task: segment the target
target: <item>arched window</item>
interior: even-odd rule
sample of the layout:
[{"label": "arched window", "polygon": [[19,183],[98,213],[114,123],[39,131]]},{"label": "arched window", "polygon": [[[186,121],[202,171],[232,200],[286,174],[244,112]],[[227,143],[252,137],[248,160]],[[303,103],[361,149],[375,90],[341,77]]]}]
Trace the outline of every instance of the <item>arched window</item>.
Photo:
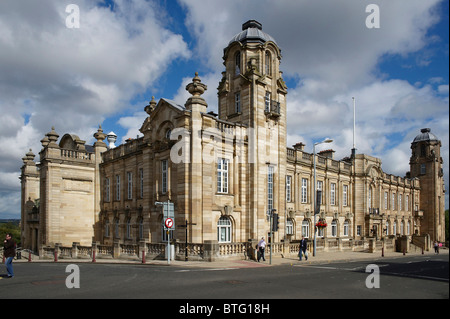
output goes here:
[{"label": "arched window", "polygon": [[396,235],[397,235],[397,221],[394,221],[393,228],[393,234]]},{"label": "arched window", "polygon": [[344,233],[343,236],[349,236],[349,223],[347,220],[344,222],[343,229]]},{"label": "arched window", "polygon": [[241,53],[239,52],[237,52],[235,56],[235,75],[239,75],[241,72]]},{"label": "arched window", "polygon": [[265,74],[269,76],[271,75],[271,55],[269,51],[266,51],[265,56]]},{"label": "arched window", "polygon": [[302,225],[302,236],[304,236],[306,238],[310,237],[309,228],[309,222],[307,220],[303,220]]},{"label": "arched window", "polygon": [[286,231],[287,235],[292,235],[294,234],[294,230],[293,223],[292,219],[288,219],[286,223]]},{"label": "arched window", "polygon": [[167,130],[165,134],[165,138],[168,140],[170,140],[170,138],[172,130],[170,128],[168,129]]},{"label": "arched window", "polygon": [[217,226],[217,230],[218,242],[223,243],[231,242],[231,236],[232,224],[229,218],[225,216],[222,216],[218,221]]}]

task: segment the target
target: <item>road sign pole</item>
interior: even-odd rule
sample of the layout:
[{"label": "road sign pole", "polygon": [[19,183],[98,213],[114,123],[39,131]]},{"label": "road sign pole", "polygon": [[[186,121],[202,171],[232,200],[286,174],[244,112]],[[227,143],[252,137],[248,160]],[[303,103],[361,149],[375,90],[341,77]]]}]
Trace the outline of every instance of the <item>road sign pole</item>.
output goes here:
[{"label": "road sign pole", "polygon": [[272,222],[273,216],[273,211],[271,211],[270,214],[270,259],[269,263],[271,266],[272,262],[272,252],[273,244],[272,246],[273,240],[273,233],[272,226],[273,220]]},{"label": "road sign pole", "polygon": [[171,255],[170,252],[170,230],[167,230],[167,256],[168,264],[170,264]]},{"label": "road sign pole", "polygon": [[188,221],[186,218],[185,223],[186,227],[185,234],[185,260],[187,263],[188,259]]}]

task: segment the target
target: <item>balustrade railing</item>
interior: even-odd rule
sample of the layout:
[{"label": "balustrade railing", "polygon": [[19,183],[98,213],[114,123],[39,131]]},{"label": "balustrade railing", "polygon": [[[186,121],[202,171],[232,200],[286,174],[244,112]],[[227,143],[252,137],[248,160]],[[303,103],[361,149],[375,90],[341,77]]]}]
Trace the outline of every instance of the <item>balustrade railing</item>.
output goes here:
[{"label": "balustrade railing", "polygon": [[[143,251],[147,260],[156,259],[165,259],[167,243],[152,243],[130,244],[115,243],[112,245],[101,245],[95,242],[93,246],[82,246],[75,242],[71,247],[65,247],[57,244],[55,247],[41,247],[39,255],[41,259],[51,259],[55,258],[68,259],[70,258],[81,259],[93,258],[95,252],[95,258],[113,258],[138,259],[142,258]],[[205,252],[205,245],[200,243],[188,243],[187,247],[188,253],[188,257],[197,260],[205,260],[205,255],[215,254],[216,259],[226,258],[239,259],[249,259],[252,255],[251,249],[257,250],[250,242],[238,242],[236,243],[219,243],[210,247],[216,247],[211,251]],[[323,251],[334,250],[342,250],[365,251],[369,245],[369,240],[361,240],[333,238],[318,238],[316,242],[316,248]],[[299,249],[299,242],[293,242],[287,243],[281,242],[266,245],[266,257],[272,249],[272,256],[297,256]],[[178,242],[174,244],[175,248],[175,259],[184,260],[186,252],[186,244]],[[392,239],[376,242],[375,247],[380,248],[383,244],[385,249],[395,249]],[[308,250],[312,251],[313,247],[313,243],[310,239],[308,242]]]}]

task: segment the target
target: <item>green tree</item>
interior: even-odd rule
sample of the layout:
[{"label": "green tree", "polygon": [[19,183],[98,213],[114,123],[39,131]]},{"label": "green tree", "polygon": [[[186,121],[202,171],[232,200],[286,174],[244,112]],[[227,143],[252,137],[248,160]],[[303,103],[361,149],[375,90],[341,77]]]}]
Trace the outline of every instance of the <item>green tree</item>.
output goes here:
[{"label": "green tree", "polygon": [[4,223],[0,224],[0,239],[4,240],[6,233],[11,233],[13,238],[15,241],[17,245],[17,247],[20,247],[21,243],[21,234],[19,225],[17,225],[13,223]]}]

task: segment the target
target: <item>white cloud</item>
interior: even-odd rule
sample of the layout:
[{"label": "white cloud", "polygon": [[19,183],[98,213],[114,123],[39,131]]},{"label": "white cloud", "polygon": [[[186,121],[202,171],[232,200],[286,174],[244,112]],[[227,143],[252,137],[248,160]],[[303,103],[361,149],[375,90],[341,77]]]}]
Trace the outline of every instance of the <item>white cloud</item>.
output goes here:
[{"label": "white cloud", "polygon": [[20,190],[13,190],[15,191],[1,192],[0,190],[0,198],[3,200],[0,200],[0,219],[8,219],[10,218],[15,219],[20,218],[20,211],[16,213],[18,207],[20,208],[21,203],[20,200],[21,197]]},{"label": "white cloud", "polygon": [[447,84],[445,85],[439,85],[438,87],[438,91],[440,94],[447,95],[448,97],[449,93],[449,85]]},{"label": "white cloud", "polygon": [[144,92],[153,85],[175,59],[188,59],[191,53],[181,35],[171,32],[163,19],[165,13],[153,2],[141,0],[131,1],[119,0],[115,1],[114,11],[104,7],[97,7],[95,1],[81,0],[76,2],[80,9],[80,28],[68,29],[65,23],[68,15],[65,11],[67,3],[55,0],[38,1],[28,0],[1,0],[0,5],[0,102],[0,159],[2,163],[0,170],[0,178],[17,171],[21,164],[21,158],[31,147],[36,155],[41,147],[39,142],[53,125],[59,134],[70,132],[78,135],[83,139],[91,139],[96,127],[107,117],[129,107],[131,99],[136,95]]},{"label": "white cloud", "polygon": [[[88,140],[105,118],[124,110],[133,110],[129,116],[123,116],[118,123],[128,131],[124,138],[136,136],[146,115],[143,111],[144,103],[137,112],[130,104],[130,98],[159,85],[158,80],[172,62],[179,59],[190,59],[204,66],[199,75],[208,88],[203,96],[208,102],[208,111],[217,111],[217,88],[224,67],[222,63],[223,50],[245,21],[255,19],[262,23],[264,31],[273,36],[283,51],[281,69],[293,85],[288,90],[288,146],[303,141],[312,152],[312,142],[325,137],[333,137],[336,159],[349,155],[352,142],[352,96],[357,97],[357,147],[359,152],[381,157],[385,171],[401,175],[409,158],[409,144],[422,127],[429,127],[442,141],[444,162],[448,163],[448,85],[441,74],[434,74],[427,83],[415,85],[402,79],[394,79],[384,70],[378,70],[379,62],[387,57],[398,55],[405,57],[419,52],[420,63],[429,63],[434,57],[422,50],[436,38],[426,34],[439,17],[434,5],[440,0],[411,0],[407,2],[379,0],[381,29],[366,29],[365,24],[367,2],[340,0],[321,1],[217,0],[179,0],[185,9],[187,30],[192,34],[196,46],[192,53],[184,39],[170,30],[168,14],[152,1],[137,0],[133,1],[115,0],[115,10],[95,6],[95,1],[77,0],[81,16],[79,29],[65,28],[65,3],[55,0],[38,1],[28,0],[1,0],[0,7],[0,111],[3,115],[0,119],[0,176],[14,173],[21,164],[20,158],[32,147],[35,154],[39,152],[41,138],[54,126],[59,134],[70,132]],[[189,96],[184,87],[192,80],[193,74],[186,77],[173,99],[183,105]]]},{"label": "white cloud", "polygon": [[[211,111],[218,112],[218,107],[217,90],[218,84],[221,78],[221,72],[217,72],[215,73],[198,74],[202,83],[206,85],[207,89],[202,96],[208,104],[207,112]],[[181,85],[175,94],[175,96],[171,98],[179,104],[184,105],[189,97],[192,95],[186,90],[186,86],[190,83],[195,75],[191,77],[187,77],[183,78]]]},{"label": "white cloud", "polygon": [[[283,57],[280,68],[291,83],[288,95],[288,147],[300,141],[306,143],[306,151],[312,151],[312,143],[331,136],[335,142],[330,146],[337,151],[335,155],[338,159],[350,155],[353,137],[353,115],[352,96],[357,98],[357,119],[356,140],[358,152],[380,157],[386,172],[403,176],[409,168],[410,143],[423,127],[431,127],[433,132],[442,140],[442,154],[445,163],[449,163],[448,150],[448,85],[440,74],[430,77],[428,84],[419,83],[415,84],[403,79],[392,78],[387,69],[379,70],[379,63],[396,55],[406,59],[413,54],[416,68],[427,67],[434,57],[427,45],[440,40],[435,36],[426,32],[437,23],[442,13],[437,11],[439,0],[430,1],[412,0],[407,3],[396,1],[382,0],[374,2],[379,5],[381,25],[380,29],[368,29],[365,25],[367,2],[338,0],[330,1],[267,1],[210,0],[206,2],[192,0],[180,0],[188,10],[187,25],[197,40],[197,55],[216,73],[223,70],[222,59],[223,49],[234,35],[241,31],[240,26],[249,19],[255,19],[262,23],[263,30],[273,36],[282,50]],[[445,181],[449,180],[447,171]]]},{"label": "white cloud", "polygon": [[145,119],[148,115],[144,112],[137,112],[130,116],[122,117],[118,120],[118,124],[128,131],[126,133],[125,135],[122,139],[122,143],[129,138],[135,138],[138,136],[142,136],[141,132],[139,130],[141,127]]}]

